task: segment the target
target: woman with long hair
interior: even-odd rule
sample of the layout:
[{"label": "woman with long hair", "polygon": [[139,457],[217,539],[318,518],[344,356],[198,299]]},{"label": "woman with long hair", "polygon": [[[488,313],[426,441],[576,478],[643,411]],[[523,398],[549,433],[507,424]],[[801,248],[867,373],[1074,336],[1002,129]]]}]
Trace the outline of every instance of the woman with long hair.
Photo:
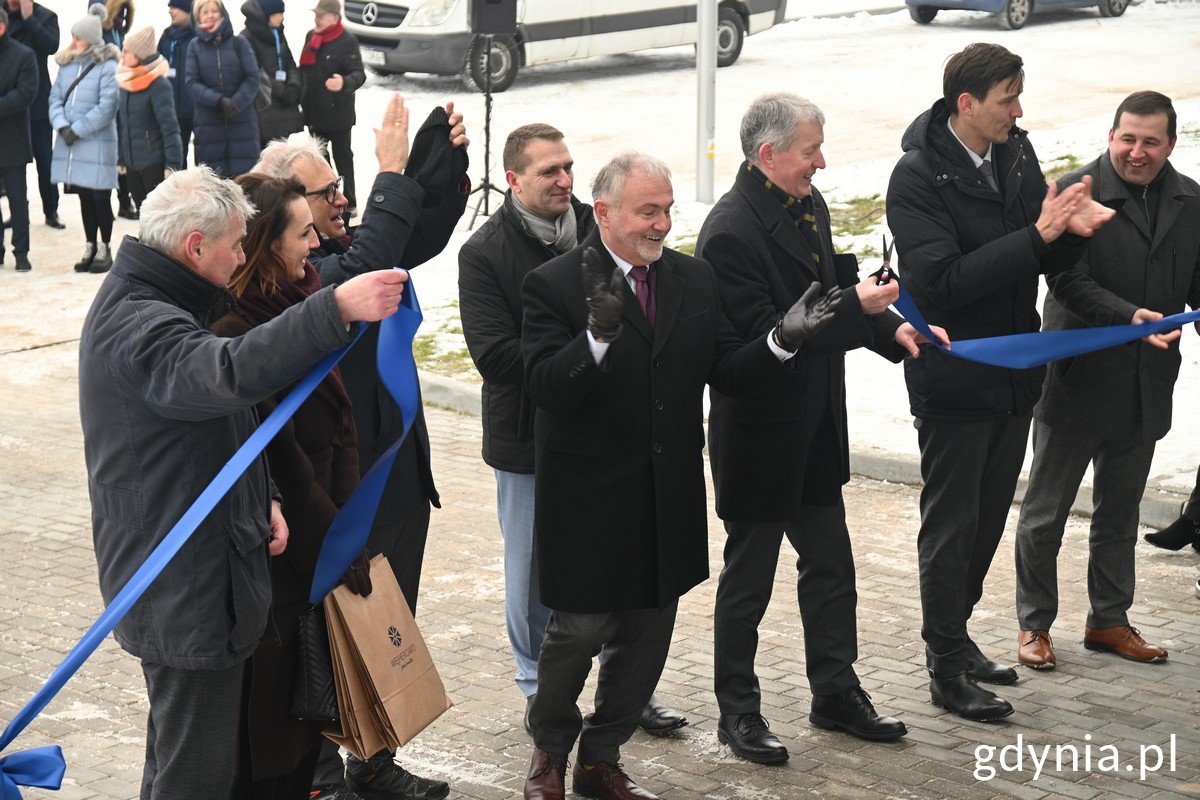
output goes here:
[{"label": "woman with long hair", "polygon": [[86,242],[83,258],[73,266],[76,272],[106,272],[113,265],[110,246],[114,219],[109,195],[117,186],[118,145],[116,125],[118,91],[115,73],[119,49],[103,41],[102,22],[106,15],[105,6],[99,3],[91,5],[87,15],[71,27],[71,43],[54,58],[60,69],[50,92],[49,118],[58,135],[52,158],[51,180],[64,185],[64,192],[78,194]]},{"label": "woman with long hair", "polygon": [[[298,655],[298,621],[308,606],[307,599],[323,537],[359,480],[356,439],[350,402],[337,369],[332,370],[265,450],[272,478],[280,493],[290,532],[286,551],[271,561],[273,598],[272,617],[279,638],[265,637],[252,656],[244,690],[241,769],[233,796],[237,800],[307,800],[321,743],[321,723],[295,719],[290,713],[292,683]],[[243,247],[247,258],[228,283],[238,307],[212,326],[222,336],[238,336],[278,316],[322,287],[307,254],[318,241],[302,183],[294,179],[278,180],[252,172],[236,179],[259,212],[248,225]],[[353,592],[365,594],[371,590],[364,552],[344,578]],[[258,404],[260,415],[266,417],[286,395],[286,390]]]}]

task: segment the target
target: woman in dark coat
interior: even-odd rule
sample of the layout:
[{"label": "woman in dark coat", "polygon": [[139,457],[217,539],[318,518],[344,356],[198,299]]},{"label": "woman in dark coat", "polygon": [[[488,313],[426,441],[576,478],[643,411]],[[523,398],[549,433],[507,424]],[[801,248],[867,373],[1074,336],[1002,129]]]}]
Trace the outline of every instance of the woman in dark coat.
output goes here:
[{"label": "woman in dark coat", "polygon": [[345,179],[344,193],[349,202],[348,216],[356,216],[356,199],[351,132],[356,121],[354,93],[362,86],[366,78],[362,62],[359,42],[353,34],[342,27],[340,0],[319,0],[314,10],[315,28],[306,34],[305,47],[301,54],[300,65],[304,90],[302,101],[305,123],[312,134],[328,141],[337,169]]},{"label": "woman in dark coat", "polygon": [[303,129],[303,121],[299,106],[301,94],[301,78],[283,31],[284,0],[246,0],[241,9],[245,19],[245,28],[241,35],[250,45],[255,55],[260,71],[260,80],[269,80],[271,88],[271,104],[258,112],[260,138],[262,147],[272,140],[284,138]]},{"label": "woman in dark coat", "polygon": [[139,208],[143,200],[164,179],[167,170],[173,171],[183,169],[183,152],[171,85],[166,77],[169,64],[157,52],[152,28],[146,27],[127,36],[120,64],[115,72],[118,88],[118,170],[125,178],[135,206]]},{"label": "woman in dark coat", "polygon": [[258,66],[249,44],[244,39],[235,36],[224,6],[219,0],[205,0],[197,3],[193,17],[198,37],[187,48],[185,85],[195,104],[194,125],[196,163],[208,165],[223,176],[234,177],[248,171],[257,160],[261,149],[257,116],[254,103],[259,84]]},{"label": "woman in dark coat", "polygon": [[[298,656],[297,628],[300,614],[309,607],[307,600],[324,534],[359,481],[356,439],[350,402],[337,369],[327,376],[266,448],[272,478],[279,491],[290,531],[286,550],[270,562],[273,595],[272,616],[279,640],[265,636],[251,659],[244,696],[245,721],[242,727],[242,765],[233,800],[308,800],[321,739],[321,723],[293,719],[289,712],[294,670]],[[309,249],[318,245],[303,185],[294,179],[281,182],[253,172],[237,179],[259,212],[249,224],[245,239],[246,262],[232,276],[228,287],[237,300],[237,309],[214,324],[213,331],[222,336],[239,336],[271,320],[322,287],[320,280],[308,259]],[[258,403],[260,417],[270,414],[290,389]],[[368,576],[365,581],[347,580],[352,591],[370,593]],[[365,557],[355,562],[348,574],[365,569]]]}]

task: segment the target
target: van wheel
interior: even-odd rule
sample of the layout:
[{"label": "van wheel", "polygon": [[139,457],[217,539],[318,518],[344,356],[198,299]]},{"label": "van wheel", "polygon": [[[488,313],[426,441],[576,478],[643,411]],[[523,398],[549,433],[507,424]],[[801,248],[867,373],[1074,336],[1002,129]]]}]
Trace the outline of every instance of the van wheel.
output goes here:
[{"label": "van wheel", "polygon": [[1027,23],[1032,10],[1033,0],[1006,0],[1004,8],[1001,12],[1000,17],[1001,27],[1010,30],[1016,30],[1021,28]]},{"label": "van wheel", "polygon": [[908,9],[911,19],[920,24],[928,24],[932,22],[938,13],[938,9],[927,6],[913,6],[909,5]]},{"label": "van wheel", "polygon": [[743,46],[745,34],[745,25],[740,14],[733,8],[723,5],[718,11],[717,32],[717,67],[726,67],[735,63],[739,56]]},{"label": "van wheel", "polygon": [[[511,86],[515,79],[519,68],[519,57],[514,43],[510,39],[497,37],[493,40],[491,50],[491,91],[495,93],[503,92]],[[480,91],[484,91],[486,83],[485,76],[487,65],[484,38],[480,36],[474,39],[468,51],[465,66],[465,73]]]},{"label": "van wheel", "polygon": [[1122,15],[1128,6],[1128,0],[1100,0],[1099,4],[1099,9],[1102,16],[1109,17],[1117,17]]}]

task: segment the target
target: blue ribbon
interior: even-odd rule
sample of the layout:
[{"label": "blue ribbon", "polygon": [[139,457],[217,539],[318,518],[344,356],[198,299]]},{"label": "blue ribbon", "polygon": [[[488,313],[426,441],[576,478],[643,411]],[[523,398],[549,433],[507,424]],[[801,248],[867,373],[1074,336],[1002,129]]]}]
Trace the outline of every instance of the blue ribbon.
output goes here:
[{"label": "blue ribbon", "polygon": [[[294,388],[221,469],[42,686],[0,734],[1,752],[36,718],[128,612],[163,569],[290,418],[351,347],[359,341],[368,326],[362,322],[353,341],[322,359]],[[419,404],[419,393],[411,343],[422,317],[411,279],[403,292],[400,311],[381,322],[377,364],[385,385],[404,411],[406,434]],[[365,544],[388,471],[399,447],[398,441],[363,479],[379,483],[379,490],[363,492],[361,486],[345,506],[326,536],[316,574],[335,573],[325,592],[329,591]],[[59,789],[66,764],[58,745],[14,753],[0,759],[0,800],[21,800],[19,786]],[[330,538],[348,540],[330,545]]]},{"label": "blue ribbon", "polygon": [[18,787],[23,786],[55,790],[59,790],[65,771],[65,760],[58,744],[31,749],[0,757],[0,800],[21,800],[21,793]]},{"label": "blue ribbon", "polygon": [[412,350],[412,340],[422,320],[422,313],[415,293],[409,288],[402,296],[402,303],[397,313],[386,319],[380,329],[377,362],[380,378],[401,409],[403,422],[402,434],[368,471],[331,524],[324,538],[315,570],[309,599],[311,603],[320,603],[338,582],[351,562],[359,555],[367,543],[377,509],[397,454],[411,427],[419,408],[418,377]]},{"label": "blue ribbon", "polygon": [[1167,332],[1200,319],[1200,310],[1167,316],[1158,321],[1135,324],[1037,332],[952,341],[952,348],[942,345],[935,336],[906,288],[901,283],[899,297],[894,305],[903,317],[920,333],[944,352],[955,357],[979,363],[1015,369],[1024,369],[1138,340],[1149,335]]}]

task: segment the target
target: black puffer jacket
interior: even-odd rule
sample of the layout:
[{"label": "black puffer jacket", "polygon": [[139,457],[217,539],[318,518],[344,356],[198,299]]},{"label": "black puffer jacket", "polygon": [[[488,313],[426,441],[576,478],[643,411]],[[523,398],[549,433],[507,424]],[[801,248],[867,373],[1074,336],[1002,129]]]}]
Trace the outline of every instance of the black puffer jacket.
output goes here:
[{"label": "black puffer jacket", "polygon": [[[526,230],[510,191],[501,209],[462,246],[459,253],[459,297],[462,326],[468,349],[484,382],[482,387],[483,459],[490,467],[526,475],[534,472],[533,403],[526,390],[520,339],[523,308],[521,289],[524,276],[557,255]],[[572,198],[579,242],[594,229],[593,208]]]},{"label": "black puffer jacket", "polygon": [[[944,327],[952,341],[1039,331],[1040,319],[1036,309],[1039,273],[1056,273],[1076,262],[1083,253],[1084,240],[1066,233],[1048,246],[1034,227],[1047,187],[1026,132],[1014,126],[1006,143],[993,146],[994,165],[1001,189],[999,193],[986,186],[964,148],[947,127],[948,113],[941,99],[912,123],[902,138],[903,155],[892,173],[887,196],[887,219],[896,241],[900,276],[929,323]],[[920,359],[905,359],[905,374],[913,416],[923,419],[975,421],[1031,411],[1040,396],[1045,369],[1012,370],[960,360],[926,345]]]},{"label": "black puffer jacket", "polygon": [[[315,64],[301,68],[303,87],[302,107],[305,124],[315,131],[334,131],[349,130],[356,123],[354,94],[366,80],[358,39],[345,29],[340,36],[324,45],[318,50]],[[332,92],[325,88],[325,81],[335,74],[341,75],[345,83],[339,92]],[[305,37],[306,48],[313,34],[311,30]]]},{"label": "black puffer jacket", "polygon": [[[248,0],[240,7],[245,19],[245,28],[241,35],[250,45],[261,72],[260,77],[270,81],[272,103],[258,112],[260,139],[264,142],[286,137],[303,129],[303,119],[298,105],[302,92],[300,75],[281,26],[277,29],[270,28],[258,0]],[[281,71],[286,75],[282,80],[276,76]]]}]

